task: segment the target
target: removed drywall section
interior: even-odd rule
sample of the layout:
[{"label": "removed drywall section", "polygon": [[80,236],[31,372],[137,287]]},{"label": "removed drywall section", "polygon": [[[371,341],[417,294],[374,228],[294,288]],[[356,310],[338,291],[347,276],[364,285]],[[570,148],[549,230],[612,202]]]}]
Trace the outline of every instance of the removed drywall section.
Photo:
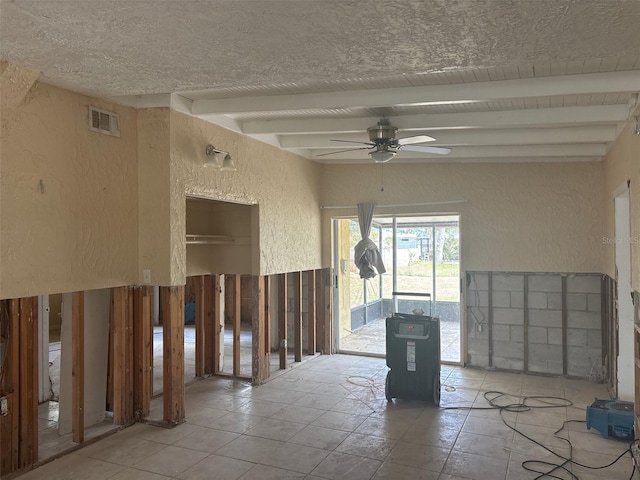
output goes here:
[{"label": "removed drywall section", "polygon": [[603,381],[603,371],[601,293],[602,276],[598,274],[548,274],[509,272],[468,272],[466,300],[467,314],[467,365],[496,369],[588,378],[594,381]]}]

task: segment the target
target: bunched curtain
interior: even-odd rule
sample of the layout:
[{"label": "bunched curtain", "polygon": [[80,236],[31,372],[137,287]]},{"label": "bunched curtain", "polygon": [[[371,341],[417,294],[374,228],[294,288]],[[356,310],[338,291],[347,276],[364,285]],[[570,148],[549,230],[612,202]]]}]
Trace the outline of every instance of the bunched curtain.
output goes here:
[{"label": "bunched curtain", "polygon": [[369,238],[375,205],[372,203],[358,203],[358,219],[362,240],[354,247],[354,262],[359,270],[360,278],[367,279],[374,278],[376,273],[381,274],[386,272],[378,246]]}]

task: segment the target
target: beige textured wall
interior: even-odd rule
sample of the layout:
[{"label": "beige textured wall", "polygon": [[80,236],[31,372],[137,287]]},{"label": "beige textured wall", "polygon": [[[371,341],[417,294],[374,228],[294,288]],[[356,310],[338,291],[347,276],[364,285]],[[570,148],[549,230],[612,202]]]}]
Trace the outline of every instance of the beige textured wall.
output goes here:
[{"label": "beige textured wall", "polygon": [[[171,183],[172,245],[171,250],[172,272],[171,281],[175,284],[184,283],[186,261],[185,234],[185,195],[248,204],[257,204],[259,213],[252,216],[252,230],[259,239],[252,242],[252,272],[244,272],[262,275],[319,268],[321,264],[320,166],[311,161],[198,119],[173,111],[170,115],[171,134]],[[211,142],[218,148],[229,151],[237,161],[237,172],[223,172],[204,166],[204,147]]]},{"label": "beige textured wall", "polygon": [[[631,246],[632,278],[632,286],[636,291],[640,291],[640,232],[640,136],[631,134],[631,120],[623,129],[604,162],[605,170],[604,204],[605,214],[605,228],[603,237],[610,239],[615,238],[614,221],[614,193],[630,179]],[[602,248],[604,260],[603,271],[615,278],[615,248],[613,243],[603,242]]]},{"label": "beige textured wall", "polygon": [[[135,283],[137,279],[138,220],[137,209],[137,123],[135,110],[40,83],[35,83],[24,99],[15,108],[3,102],[1,113],[0,217],[2,221],[0,228],[0,298],[7,298],[79,290],[86,290]],[[88,108],[89,104],[120,114],[121,137],[117,138],[88,131]],[[10,64],[3,73],[3,90],[5,89],[4,76],[13,68]],[[42,179],[43,189],[38,188]]]},{"label": "beige textured wall", "polygon": [[138,209],[139,220],[138,227],[139,243],[137,265],[137,283],[143,283],[143,270],[150,270],[151,285],[171,286],[171,205],[168,193],[170,186],[170,136],[169,109],[144,109],[138,111],[138,166],[139,186]]},{"label": "beige textured wall", "polygon": [[[384,166],[384,192],[381,192],[381,165],[324,165],[322,177],[323,192],[322,204],[328,206],[344,206],[370,201],[379,205],[464,200],[464,204],[423,207],[377,208],[376,214],[408,212],[423,213],[440,212],[461,213],[461,241],[463,269],[473,271],[600,272],[602,268],[603,198],[603,167],[602,163],[532,164],[473,164],[469,163],[401,164],[392,162]],[[330,223],[331,216],[357,215],[356,208],[349,210],[323,210],[323,258],[325,265],[329,265],[331,246]]]}]

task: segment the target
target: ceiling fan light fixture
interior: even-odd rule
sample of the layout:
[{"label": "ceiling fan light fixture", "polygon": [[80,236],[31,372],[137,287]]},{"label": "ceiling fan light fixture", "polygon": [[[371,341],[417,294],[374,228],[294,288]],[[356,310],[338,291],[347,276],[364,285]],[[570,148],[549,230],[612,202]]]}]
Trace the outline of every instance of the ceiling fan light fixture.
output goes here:
[{"label": "ceiling fan light fixture", "polygon": [[396,152],[388,150],[377,150],[369,153],[369,154],[373,160],[377,163],[384,163],[389,161],[395,156]]}]

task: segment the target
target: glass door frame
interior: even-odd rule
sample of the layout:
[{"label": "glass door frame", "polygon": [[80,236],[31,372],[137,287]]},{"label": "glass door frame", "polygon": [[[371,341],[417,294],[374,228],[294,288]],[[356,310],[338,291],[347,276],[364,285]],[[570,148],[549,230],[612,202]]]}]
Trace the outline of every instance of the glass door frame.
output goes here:
[{"label": "glass door frame", "polygon": [[[467,346],[466,329],[466,298],[463,280],[465,276],[465,271],[463,267],[462,214],[458,212],[453,213],[444,212],[435,212],[431,213],[412,213],[381,215],[374,215],[373,221],[376,225],[376,217],[392,218],[392,235],[393,241],[392,254],[393,258],[392,273],[393,291],[397,291],[397,241],[398,219],[409,217],[433,217],[456,216],[458,220],[458,224],[459,288],[460,347],[459,356],[460,361],[441,361],[442,365],[464,366]],[[339,238],[337,225],[339,220],[348,220],[357,221],[357,217],[351,216],[333,216],[331,220],[332,240],[331,246],[333,266],[336,272],[335,278],[337,279],[341,266],[338,244]],[[340,351],[340,310],[339,306],[340,296],[340,289],[336,281],[333,303],[334,341],[336,353],[355,354],[353,351]],[[435,294],[436,286],[436,266],[434,260],[432,264],[433,274],[433,289]],[[398,311],[398,299],[396,295],[392,297],[394,311]],[[380,355],[358,351],[357,355],[380,357]],[[380,295],[383,299],[382,285],[380,285]],[[364,289],[364,300],[366,300],[366,287]],[[432,305],[438,299],[434,296]],[[435,237],[433,243],[435,248]],[[437,228],[433,226],[433,231]]]}]

